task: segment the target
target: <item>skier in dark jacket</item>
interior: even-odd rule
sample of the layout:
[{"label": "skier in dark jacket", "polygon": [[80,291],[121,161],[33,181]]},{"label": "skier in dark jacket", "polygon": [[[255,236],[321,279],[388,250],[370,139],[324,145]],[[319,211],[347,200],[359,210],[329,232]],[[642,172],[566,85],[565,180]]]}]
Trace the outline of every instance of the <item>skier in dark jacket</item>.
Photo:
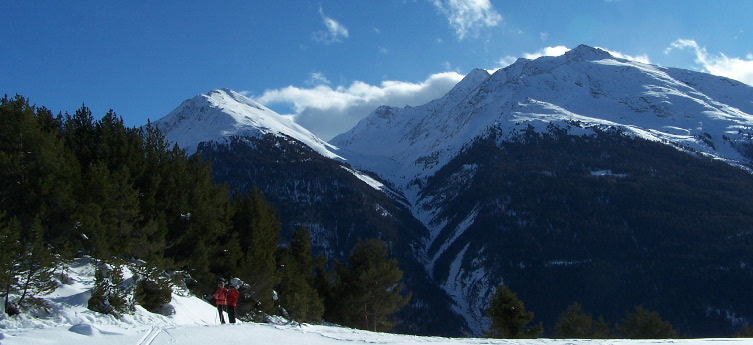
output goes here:
[{"label": "skier in dark jacket", "polygon": [[[220,282],[217,290],[214,295],[221,323],[224,324],[225,322],[223,311],[225,310],[227,303],[227,297],[228,289],[225,288],[223,282]],[[234,316],[233,319],[234,321]]]},{"label": "skier in dark jacket", "polygon": [[226,295],[227,297],[227,310],[229,318],[229,322],[232,324],[236,323],[236,315],[235,311],[239,294],[239,292],[234,285],[230,285],[230,291],[229,289]]}]

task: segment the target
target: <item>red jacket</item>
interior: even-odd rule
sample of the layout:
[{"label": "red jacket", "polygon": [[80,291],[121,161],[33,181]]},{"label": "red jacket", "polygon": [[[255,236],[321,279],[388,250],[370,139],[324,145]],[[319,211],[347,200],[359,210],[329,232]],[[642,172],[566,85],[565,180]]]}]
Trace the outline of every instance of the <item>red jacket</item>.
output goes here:
[{"label": "red jacket", "polygon": [[227,291],[227,305],[231,306],[236,307],[239,294],[239,291],[236,289],[232,289]]},{"label": "red jacket", "polygon": [[216,290],[214,297],[217,305],[226,305],[227,303],[227,297],[228,289],[224,288],[225,287],[221,287]]}]

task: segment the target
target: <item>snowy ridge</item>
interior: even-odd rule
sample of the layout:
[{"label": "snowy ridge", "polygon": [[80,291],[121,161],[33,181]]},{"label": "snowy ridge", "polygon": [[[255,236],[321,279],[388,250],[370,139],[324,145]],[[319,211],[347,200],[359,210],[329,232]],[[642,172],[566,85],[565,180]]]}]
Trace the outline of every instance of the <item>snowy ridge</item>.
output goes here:
[{"label": "snowy ridge", "polygon": [[748,140],[753,130],[753,87],[729,79],[691,71],[667,68],[614,57],[605,51],[581,45],[560,57],[542,57],[535,60],[522,59],[490,76],[484,70],[474,70],[445,96],[422,106],[401,108],[380,107],[351,130],[334,138],[331,143],[340,147],[353,166],[373,171],[402,188],[410,189],[411,180],[429,177],[459,152],[465,144],[495,128],[510,133],[530,125],[543,130],[550,122],[563,126],[574,121],[583,127],[608,126],[622,128],[638,136],[707,154],[725,160],[750,165],[732,145],[741,140]]},{"label": "snowy ridge", "polygon": [[301,126],[254,101],[240,94],[228,89],[219,89],[198,95],[181,103],[177,108],[155,123],[169,141],[176,143],[190,154],[195,152],[199,143],[207,141],[222,141],[231,136],[246,136],[257,137],[265,134],[284,135],[295,139],[303,143],[322,155],[329,158],[341,158],[336,154],[332,152],[337,149],[323,141]]}]

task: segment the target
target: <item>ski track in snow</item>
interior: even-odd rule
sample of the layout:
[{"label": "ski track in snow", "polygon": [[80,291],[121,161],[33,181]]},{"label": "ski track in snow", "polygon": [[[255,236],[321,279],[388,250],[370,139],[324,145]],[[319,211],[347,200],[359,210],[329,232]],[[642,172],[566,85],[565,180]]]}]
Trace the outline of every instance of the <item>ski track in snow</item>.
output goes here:
[{"label": "ski track in snow", "polygon": [[152,345],[152,344],[157,336],[162,332],[163,332],[163,329],[155,326],[152,326],[144,335],[139,341],[136,345]]}]

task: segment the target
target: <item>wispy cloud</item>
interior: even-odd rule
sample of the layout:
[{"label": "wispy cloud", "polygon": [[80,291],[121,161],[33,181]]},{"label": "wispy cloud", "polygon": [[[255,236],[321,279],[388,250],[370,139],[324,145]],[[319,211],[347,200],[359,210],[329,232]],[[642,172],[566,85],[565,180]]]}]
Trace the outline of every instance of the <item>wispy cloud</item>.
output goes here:
[{"label": "wispy cloud", "polygon": [[501,22],[503,18],[493,7],[489,0],[430,0],[441,13],[446,16],[449,22],[450,26],[454,29],[459,40],[462,40],[467,37],[477,37],[480,28],[485,27],[492,27],[497,25]]},{"label": "wispy cloud", "polygon": [[524,53],[524,57],[528,59],[535,59],[542,56],[559,56],[564,54],[571,49],[564,46],[555,46],[553,47],[549,46],[542,49],[536,52],[532,53]]},{"label": "wispy cloud", "polygon": [[[552,47],[546,47],[532,53],[523,53],[523,57],[532,60],[544,56],[559,56],[565,53],[571,49],[564,46],[556,46]],[[518,58],[514,56],[508,55],[497,60],[498,65],[496,68],[489,70],[491,73],[496,72],[499,68],[504,68],[514,63]]]},{"label": "wispy cloud", "polygon": [[498,62],[499,68],[494,69],[495,72],[497,69],[506,67],[514,63],[517,59],[517,57],[511,56],[509,55],[499,59]]},{"label": "wispy cloud", "polygon": [[330,84],[330,81],[320,72],[312,72],[309,77],[305,82],[306,84],[311,85],[319,85],[326,84],[326,85]]},{"label": "wispy cloud", "polygon": [[700,46],[695,40],[679,39],[675,41],[665,50],[665,54],[669,54],[673,49],[691,49],[695,54],[695,61],[701,69],[708,73],[733,79],[743,82],[753,86],[753,55],[749,54],[744,58],[731,58],[722,53],[717,55],[709,54],[705,47]]},{"label": "wispy cloud", "polygon": [[267,90],[255,100],[267,106],[276,104],[291,105],[296,113],[292,114],[296,122],[308,129],[324,140],[328,140],[335,136],[352,128],[359,121],[380,105],[388,105],[401,107],[406,105],[415,106],[423,104],[442,96],[465,76],[454,72],[444,72],[432,75],[424,81],[417,83],[413,83],[401,81],[384,81],[379,85],[372,85],[359,81],[354,82],[349,86],[340,86],[333,88],[328,85],[320,85],[310,88],[302,88],[291,86],[281,89]]},{"label": "wispy cloud", "polygon": [[614,51],[604,48],[599,47],[599,49],[602,49],[610,53],[612,56],[623,59],[631,60],[647,64],[650,64],[651,62],[648,56],[645,54],[640,55],[636,56],[627,55],[620,52]]},{"label": "wispy cloud", "polygon": [[320,6],[319,13],[321,17],[326,28],[326,32],[325,30],[319,31],[313,33],[312,37],[315,41],[326,44],[337,43],[342,42],[343,39],[349,37],[348,29],[337,21],[325,15],[323,10]]}]

